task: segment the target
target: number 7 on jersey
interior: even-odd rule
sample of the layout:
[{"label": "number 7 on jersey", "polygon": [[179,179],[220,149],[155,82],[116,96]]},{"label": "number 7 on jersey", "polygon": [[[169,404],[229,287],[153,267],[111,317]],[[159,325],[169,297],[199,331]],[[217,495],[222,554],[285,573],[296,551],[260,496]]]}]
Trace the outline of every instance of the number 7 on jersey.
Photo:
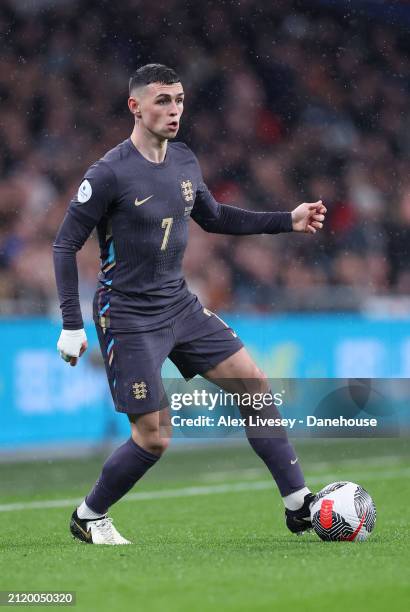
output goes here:
[{"label": "number 7 on jersey", "polygon": [[161,250],[165,250],[167,246],[171,229],[173,222],[173,218],[164,218],[162,221],[162,228],[166,230],[165,231],[161,247]]}]

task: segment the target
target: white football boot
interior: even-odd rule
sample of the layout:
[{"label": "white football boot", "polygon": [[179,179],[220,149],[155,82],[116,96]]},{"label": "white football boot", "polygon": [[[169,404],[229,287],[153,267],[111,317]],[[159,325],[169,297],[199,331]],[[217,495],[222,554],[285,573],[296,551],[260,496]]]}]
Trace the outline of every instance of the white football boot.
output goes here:
[{"label": "white football boot", "polygon": [[80,519],[77,514],[77,510],[75,510],[72,515],[70,522],[70,530],[74,538],[90,544],[122,545],[131,544],[131,542],[121,536],[113,524],[113,519],[109,517],[105,516],[101,518],[92,520],[86,519]]}]

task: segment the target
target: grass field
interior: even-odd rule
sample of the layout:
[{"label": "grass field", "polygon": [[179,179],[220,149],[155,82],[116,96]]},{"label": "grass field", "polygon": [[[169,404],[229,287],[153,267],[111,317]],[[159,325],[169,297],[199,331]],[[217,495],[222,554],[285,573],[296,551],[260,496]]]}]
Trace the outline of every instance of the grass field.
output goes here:
[{"label": "grass field", "polygon": [[377,529],[367,543],[323,543],[313,534],[296,537],[286,531],[282,503],[263,464],[247,447],[232,447],[169,452],[125,500],[114,506],[111,513],[121,533],[136,543],[127,547],[100,547],[77,543],[68,534],[67,525],[75,499],[84,495],[98,474],[102,458],[32,463],[0,464],[1,499],[0,514],[1,525],[0,590],[76,591],[76,609],[105,611],[115,609],[152,611],[211,610],[236,611],[286,609],[325,611],[386,610],[390,612],[408,609],[410,598],[410,484],[409,439],[321,441],[296,445],[311,488],[317,489],[334,480],[347,479],[360,482],[373,495],[378,511]]}]

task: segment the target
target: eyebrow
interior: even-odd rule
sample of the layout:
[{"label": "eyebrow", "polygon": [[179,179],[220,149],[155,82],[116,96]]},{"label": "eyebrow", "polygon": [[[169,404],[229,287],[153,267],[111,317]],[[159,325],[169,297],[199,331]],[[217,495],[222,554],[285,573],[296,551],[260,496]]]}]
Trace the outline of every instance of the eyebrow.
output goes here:
[{"label": "eyebrow", "polygon": [[[171,98],[172,96],[170,94],[166,93],[158,93],[155,99],[159,98],[160,97],[166,97]],[[184,96],[184,92],[176,93],[174,97],[179,97]]]}]

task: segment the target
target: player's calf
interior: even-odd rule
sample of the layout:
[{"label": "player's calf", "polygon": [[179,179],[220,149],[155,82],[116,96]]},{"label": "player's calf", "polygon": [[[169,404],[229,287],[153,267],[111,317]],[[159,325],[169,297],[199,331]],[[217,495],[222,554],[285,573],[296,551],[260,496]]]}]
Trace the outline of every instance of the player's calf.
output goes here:
[{"label": "player's calf", "polygon": [[92,490],[85,500],[87,507],[94,513],[99,513],[94,516],[84,515],[80,518],[95,518],[106,514],[107,510],[127,493],[135,484],[158,460],[160,456],[152,453],[139,445],[130,437],[123,445],[116,449],[106,461],[104,465],[100,476],[96,482]]},{"label": "player's calf", "polygon": [[[114,451],[104,464],[102,471],[93,488],[71,517],[70,528],[72,535],[80,540],[92,543],[124,544],[129,542],[122,538],[115,529],[111,520],[106,515],[109,508],[126,494],[135,484],[158,460],[169,444],[167,421],[167,415],[161,419],[159,412],[140,415],[136,418],[129,414],[132,435],[126,442]],[[165,427],[160,427],[160,420],[164,421]]]},{"label": "player's calf", "polygon": [[[253,402],[244,405],[241,401],[240,410],[241,414],[249,424],[245,429],[248,440],[252,448],[267,466],[277,484],[285,505],[287,527],[294,532],[301,532],[311,527],[309,506],[311,493],[306,485],[299,461],[294,449],[288,438],[286,430],[282,427],[273,428],[263,425],[255,427],[252,418],[256,410],[262,424],[270,418],[278,420],[281,416],[275,405],[271,403],[261,408],[259,403],[257,409]],[[270,392],[269,382],[264,372],[259,369],[245,349],[242,349],[206,373],[205,377],[229,392],[237,393],[242,396],[258,397],[259,402],[261,395]]]},{"label": "player's calf", "polygon": [[125,443],[114,451],[104,464],[102,471],[91,492],[73,513],[70,522],[70,531],[75,538],[87,543],[116,545],[121,544],[131,543],[120,535],[112,523],[112,519],[106,515],[109,508],[126,494],[145,473],[151,467],[158,461],[160,455],[154,455],[137,444],[130,437]]}]

